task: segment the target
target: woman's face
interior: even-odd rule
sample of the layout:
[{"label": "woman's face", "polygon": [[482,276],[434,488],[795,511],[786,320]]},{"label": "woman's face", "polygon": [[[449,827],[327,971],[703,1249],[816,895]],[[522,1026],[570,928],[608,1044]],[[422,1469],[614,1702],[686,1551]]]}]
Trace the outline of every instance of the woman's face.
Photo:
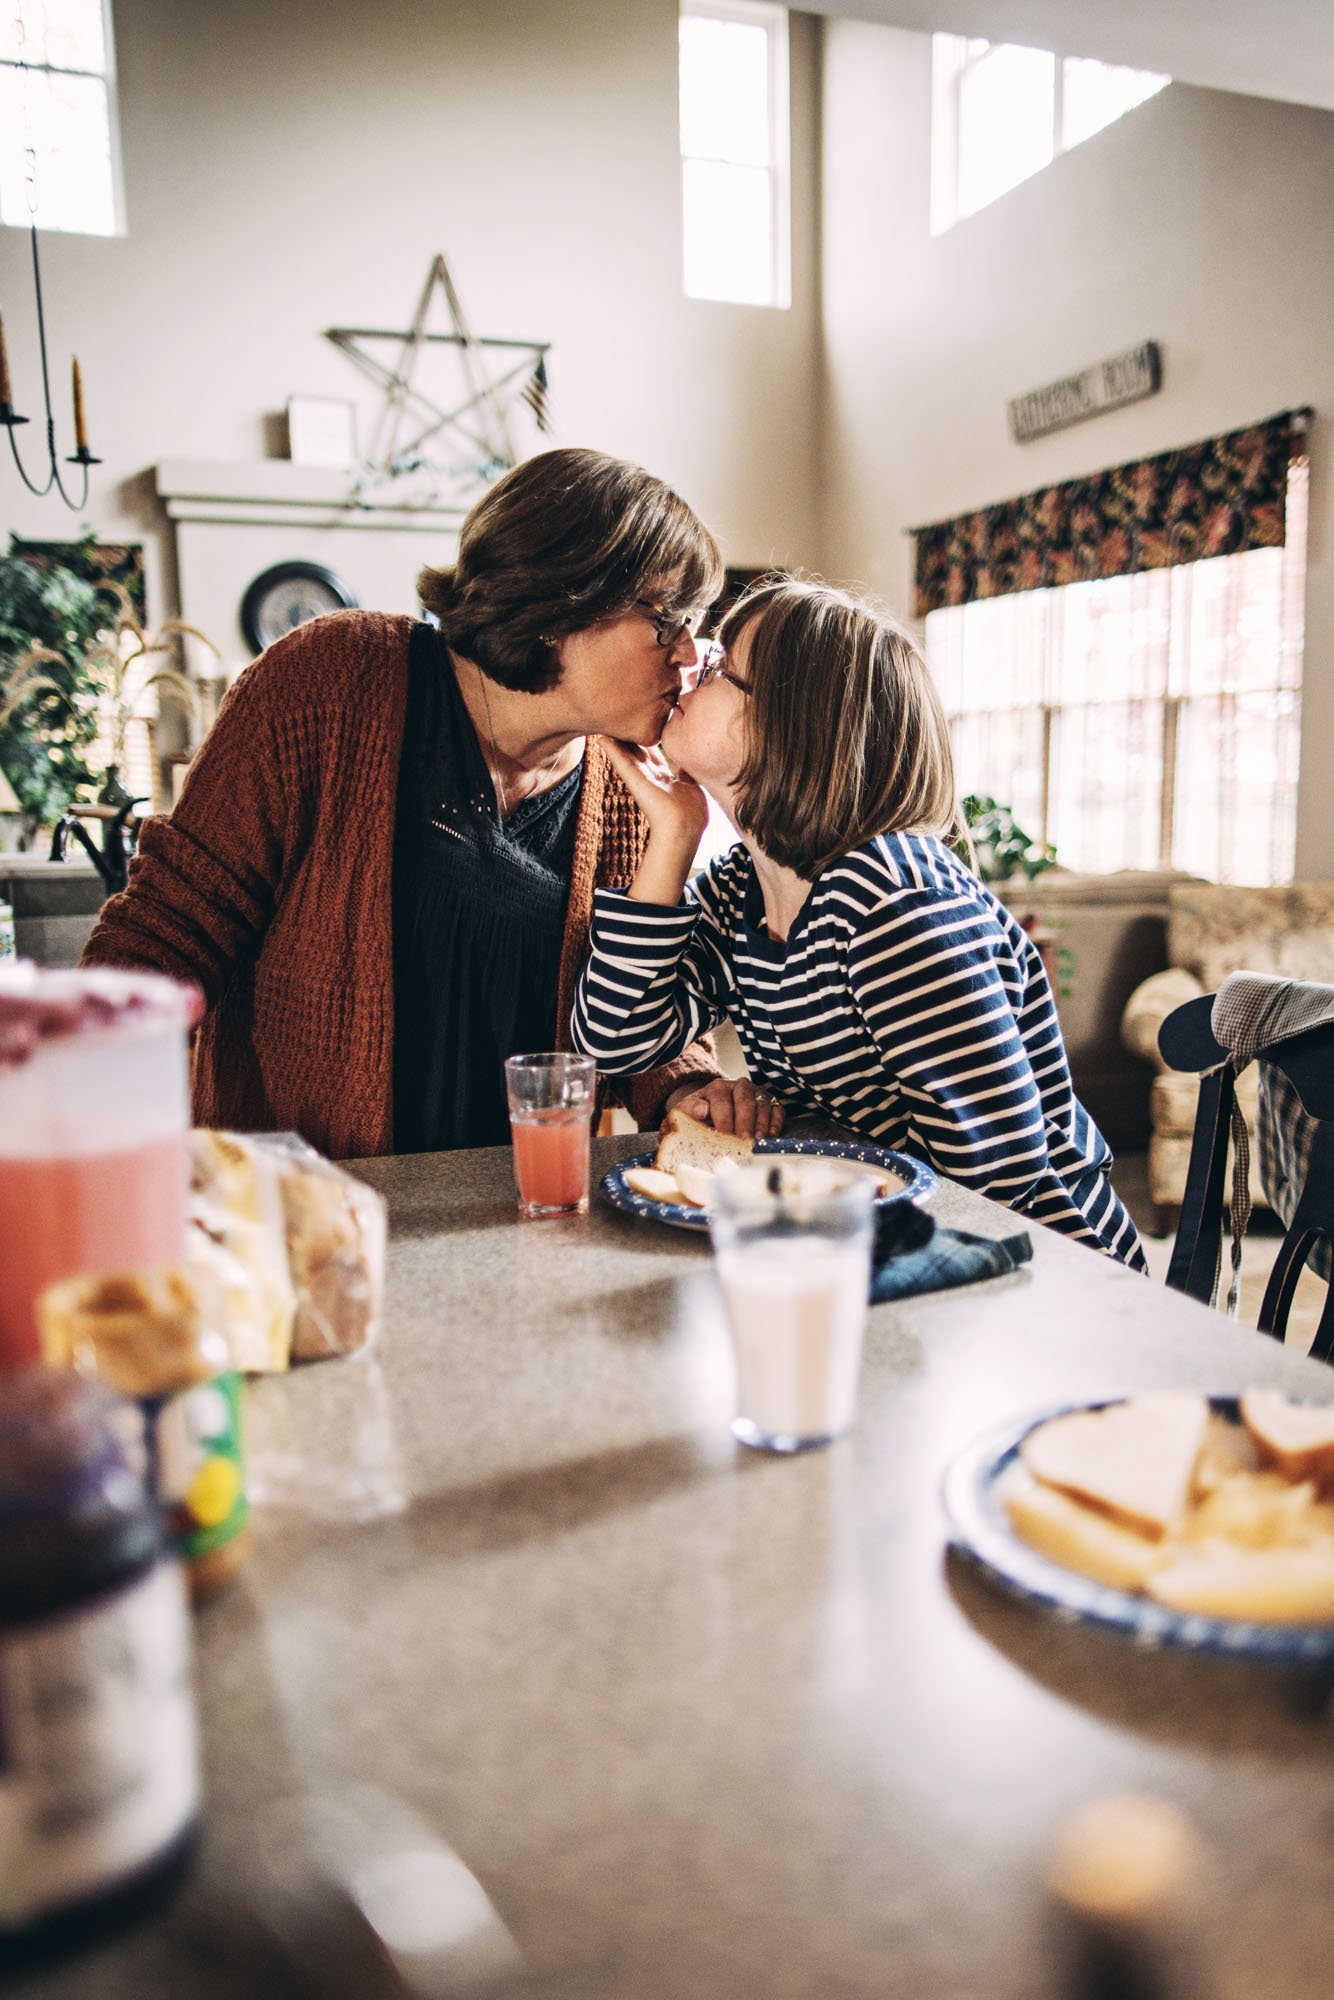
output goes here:
[{"label": "woman's face", "polygon": [[684,694],[663,735],[663,749],[673,762],[697,781],[714,799],[726,800],[743,765],[747,751],[746,736],[751,628],[746,626],[733,636],[725,653],[711,665],[705,662],[700,683]]},{"label": "woman's face", "polygon": [[693,630],[699,619],[674,613],[655,619],[654,606],[661,600],[646,595],[645,603],[622,615],[568,636],[557,645],[560,668],[559,691],[581,733],[599,733],[643,746],[656,745],[697,662]]}]

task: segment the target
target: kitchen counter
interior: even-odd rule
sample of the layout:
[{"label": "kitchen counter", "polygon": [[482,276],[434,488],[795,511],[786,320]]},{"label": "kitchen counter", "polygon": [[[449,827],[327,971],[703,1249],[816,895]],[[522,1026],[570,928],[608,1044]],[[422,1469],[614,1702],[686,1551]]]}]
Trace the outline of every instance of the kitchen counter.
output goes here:
[{"label": "kitchen counter", "polygon": [[[626,2000],[1032,2000],[1061,1991],[1040,1875],[1056,1827],[1079,1802],[1109,1791],[1152,1791],[1186,1812],[1212,1856],[1202,1943],[1214,2000],[1294,2000],[1325,1993],[1334,1950],[1330,1676],[1158,1652],[1006,1598],[947,1551],[941,1477],[956,1452],[1000,1420],[1051,1404],[1174,1383],[1227,1393],[1264,1381],[1328,1400],[1331,1372],[1038,1227],[1032,1268],[982,1285],[873,1309],[856,1431],[834,1447],[787,1460],[746,1451],[730,1439],[730,1368],[706,1239],[611,1213],[526,1224],[515,1218],[508,1150],[363,1162],[357,1170],[389,1198],[392,1230],[386,1323],[377,1351],[262,1383],[253,1397],[257,1544],[244,1578],[196,1624],[208,1787],[207,1838],[188,1893],[142,1930],[18,1988],[60,2000],[259,1993],[257,1979],[200,1955],[198,1912],[264,1858],[264,1813],[312,1791],[371,1781],[420,1811],[479,1878],[528,1959],[535,1991]],[[941,1218],[996,1235],[1014,1230],[1009,1213],[944,1184],[935,1199]],[[595,1141],[602,1168],[643,1138]]]}]

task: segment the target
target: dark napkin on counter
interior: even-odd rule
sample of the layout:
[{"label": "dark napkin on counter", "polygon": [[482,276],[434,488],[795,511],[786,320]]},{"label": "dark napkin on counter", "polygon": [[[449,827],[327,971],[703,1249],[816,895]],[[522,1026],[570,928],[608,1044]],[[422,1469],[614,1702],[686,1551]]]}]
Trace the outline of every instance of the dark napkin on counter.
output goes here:
[{"label": "dark napkin on counter", "polygon": [[872,1304],[961,1285],[1011,1272],[1032,1259],[1032,1240],[1024,1230],[1000,1240],[938,1226],[931,1215],[910,1202],[893,1204],[878,1215],[870,1291]]}]

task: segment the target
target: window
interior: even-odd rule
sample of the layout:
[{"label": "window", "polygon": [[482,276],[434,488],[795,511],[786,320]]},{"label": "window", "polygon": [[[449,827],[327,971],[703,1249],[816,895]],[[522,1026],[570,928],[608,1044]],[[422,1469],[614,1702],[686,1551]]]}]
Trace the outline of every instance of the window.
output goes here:
[{"label": "window", "polygon": [[790,304],[788,28],[786,8],[755,0],[682,0],[680,19],[680,116],[684,241],[684,289],[688,297],[785,308]]},{"label": "window", "polygon": [[10,0],[0,7],[0,224],[27,227],[33,220],[42,228],[112,236],[120,228],[112,40],[106,0]]},{"label": "window", "polygon": [[1075,57],[1059,58],[1046,51],[946,34],[933,35],[933,74],[931,230],[938,235],[1047,166],[1057,154],[1079,144],[1161,90],[1171,80],[1167,76]]},{"label": "window", "polygon": [[1294,458],[1288,472],[1286,545],[1085,583],[1022,592],[932,611],[926,619],[927,654],[951,720],[960,790],[1001,796],[1034,836],[1054,841],[1063,865],[1087,871],[1175,866],[1218,881],[1265,885],[1291,879],[1294,856],[1303,636],[1307,462]]}]

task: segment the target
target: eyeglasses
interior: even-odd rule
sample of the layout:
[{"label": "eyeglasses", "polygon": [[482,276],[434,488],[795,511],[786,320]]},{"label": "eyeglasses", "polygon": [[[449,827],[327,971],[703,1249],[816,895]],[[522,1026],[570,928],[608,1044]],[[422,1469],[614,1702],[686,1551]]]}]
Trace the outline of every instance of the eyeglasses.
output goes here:
[{"label": "eyeglasses", "polygon": [[697,674],[695,685],[696,692],[713,679],[721,678],[747,696],[751,693],[750,687],[725,667],[726,653],[724,647],[716,642],[711,642],[705,647],[702,661]]},{"label": "eyeglasses", "polygon": [[684,638],[693,637],[702,613],[693,613],[683,617],[679,614],[645,600],[635,600],[637,606],[647,612],[654,626],[656,641],[659,647],[670,650]]}]

